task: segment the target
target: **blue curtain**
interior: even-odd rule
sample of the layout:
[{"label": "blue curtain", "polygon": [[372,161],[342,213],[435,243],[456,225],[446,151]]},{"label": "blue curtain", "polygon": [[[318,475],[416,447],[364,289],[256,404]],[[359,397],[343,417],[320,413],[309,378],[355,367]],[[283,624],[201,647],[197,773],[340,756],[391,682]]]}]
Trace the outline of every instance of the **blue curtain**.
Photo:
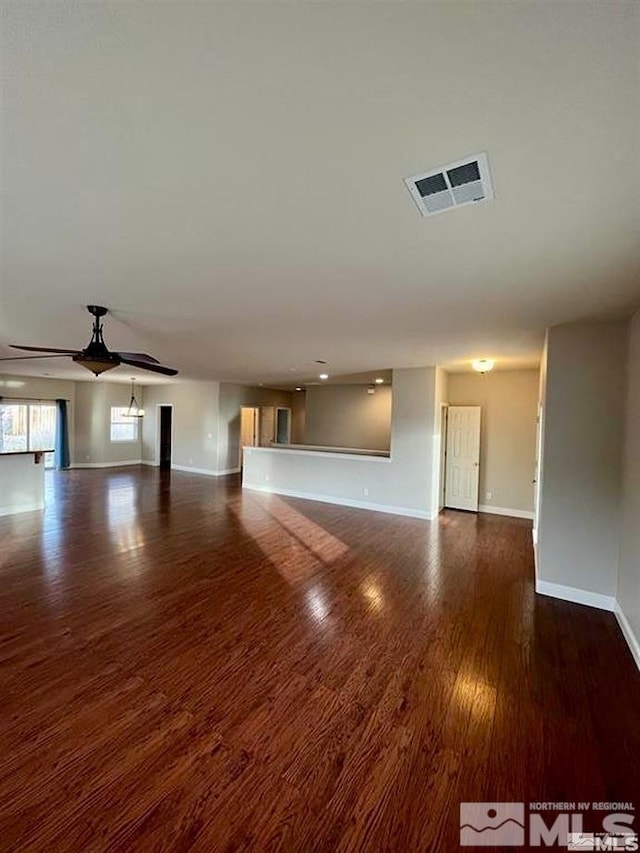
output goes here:
[{"label": "blue curtain", "polygon": [[57,409],[56,431],[55,442],[55,463],[58,470],[68,468],[70,464],[69,451],[68,417],[67,412],[67,401],[63,399],[56,399]]}]

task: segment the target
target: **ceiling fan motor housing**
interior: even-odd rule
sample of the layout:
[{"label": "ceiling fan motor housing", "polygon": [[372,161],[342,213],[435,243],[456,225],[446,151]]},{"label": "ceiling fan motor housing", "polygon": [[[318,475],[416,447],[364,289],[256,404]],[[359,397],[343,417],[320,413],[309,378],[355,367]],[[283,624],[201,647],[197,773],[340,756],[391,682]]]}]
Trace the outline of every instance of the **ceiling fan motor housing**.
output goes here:
[{"label": "ceiling fan motor housing", "polygon": [[88,304],[87,309],[95,318],[93,325],[91,341],[83,351],[73,356],[73,361],[86,368],[96,376],[118,366],[122,362],[117,354],[109,351],[103,340],[102,325],[99,318],[109,313],[106,307]]}]

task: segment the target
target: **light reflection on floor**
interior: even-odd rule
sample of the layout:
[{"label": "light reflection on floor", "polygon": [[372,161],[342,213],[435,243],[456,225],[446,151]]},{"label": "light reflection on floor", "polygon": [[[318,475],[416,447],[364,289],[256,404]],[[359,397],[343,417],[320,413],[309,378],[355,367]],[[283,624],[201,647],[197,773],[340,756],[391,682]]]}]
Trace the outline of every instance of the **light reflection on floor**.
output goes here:
[{"label": "light reflection on floor", "polygon": [[49,581],[56,581],[64,568],[64,560],[62,552],[65,541],[63,515],[64,506],[61,496],[60,482],[53,469],[45,470],[44,487],[45,504],[44,515],[44,523],[41,536],[41,552],[45,573]]},{"label": "light reflection on floor", "polygon": [[425,585],[428,598],[434,600],[439,594],[444,581],[443,574],[443,569],[442,546],[441,538],[442,528],[446,526],[448,520],[444,517],[440,517],[439,523],[430,525],[429,532],[429,559],[425,569]]},{"label": "light reflection on floor", "polygon": [[316,585],[305,592],[305,598],[310,615],[317,623],[324,623],[327,619],[329,615],[330,609],[325,593],[320,585]]},{"label": "light reflection on floor", "polygon": [[385,603],[384,595],[379,581],[375,576],[371,576],[363,581],[360,588],[372,611],[377,613],[383,611]]},{"label": "light reflection on floor", "polygon": [[489,721],[493,719],[493,713],[497,695],[496,689],[470,671],[461,670],[456,679],[453,691],[453,698],[460,713],[471,716],[479,722],[485,720]]},{"label": "light reflection on floor", "polygon": [[108,524],[112,539],[117,548],[121,552],[130,551],[144,546],[145,538],[141,526],[138,521],[138,490],[132,477],[123,477],[110,486],[107,497],[107,514]]},{"label": "light reflection on floor", "polygon": [[[349,550],[345,544],[317,524],[276,496],[271,496],[266,500],[245,494],[228,502],[229,506],[241,523],[244,529],[256,542],[288,584],[295,585],[308,580],[321,568],[344,556]],[[277,521],[277,528],[272,522]]]}]

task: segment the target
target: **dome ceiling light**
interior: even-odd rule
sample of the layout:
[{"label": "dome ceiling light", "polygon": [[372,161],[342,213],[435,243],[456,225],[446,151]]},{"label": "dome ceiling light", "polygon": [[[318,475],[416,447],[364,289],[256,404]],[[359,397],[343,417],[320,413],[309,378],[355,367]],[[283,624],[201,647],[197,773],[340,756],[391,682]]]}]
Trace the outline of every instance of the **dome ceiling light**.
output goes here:
[{"label": "dome ceiling light", "polygon": [[490,359],[483,358],[474,360],[471,363],[473,370],[481,374],[484,374],[491,371],[493,369],[495,362]]}]

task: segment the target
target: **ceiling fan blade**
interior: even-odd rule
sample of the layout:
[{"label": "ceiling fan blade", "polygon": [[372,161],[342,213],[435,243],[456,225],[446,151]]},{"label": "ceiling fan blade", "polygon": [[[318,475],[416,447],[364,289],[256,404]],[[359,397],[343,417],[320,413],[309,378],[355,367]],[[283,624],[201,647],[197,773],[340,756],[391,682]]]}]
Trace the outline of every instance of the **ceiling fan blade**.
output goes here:
[{"label": "ceiling fan blade", "polygon": [[28,356],[5,357],[1,357],[0,361],[6,361],[27,360],[47,358],[57,358],[66,357],[63,355],[54,354],[52,355]]},{"label": "ceiling fan blade", "polygon": [[8,345],[12,348],[15,348],[20,350],[40,352],[56,353],[63,354],[68,354],[72,355],[77,353],[80,351],[76,349],[63,349],[47,347],[24,346],[18,345]]},{"label": "ceiling fan blade", "polygon": [[133,359],[131,360],[150,362],[154,364],[161,364],[158,360],[153,357],[149,355],[144,353],[128,352],[116,352],[115,354],[119,356],[122,359]]},{"label": "ceiling fan blade", "polygon": [[177,375],[178,371],[174,369],[163,366],[159,364],[150,363],[145,361],[140,361],[132,359],[121,358],[121,363],[140,368],[146,370],[155,372],[170,376]]}]

